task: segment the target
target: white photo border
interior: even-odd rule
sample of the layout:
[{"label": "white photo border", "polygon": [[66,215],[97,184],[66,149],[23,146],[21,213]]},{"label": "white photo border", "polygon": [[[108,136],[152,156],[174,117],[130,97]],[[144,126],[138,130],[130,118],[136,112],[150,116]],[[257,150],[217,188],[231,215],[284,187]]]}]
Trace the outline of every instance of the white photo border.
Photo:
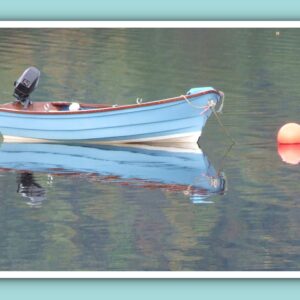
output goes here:
[{"label": "white photo border", "polygon": [[[86,279],[177,279],[252,279],[256,278],[261,279],[277,279],[281,278],[288,279],[295,279],[300,278],[300,271],[0,271],[0,279],[4,278],[11,279],[33,279],[37,278],[42,279],[77,279],[81,278]],[[289,28],[300,28],[300,21],[0,21],[0,28],[94,28],[246,28],[272,28],[276,29]]]}]

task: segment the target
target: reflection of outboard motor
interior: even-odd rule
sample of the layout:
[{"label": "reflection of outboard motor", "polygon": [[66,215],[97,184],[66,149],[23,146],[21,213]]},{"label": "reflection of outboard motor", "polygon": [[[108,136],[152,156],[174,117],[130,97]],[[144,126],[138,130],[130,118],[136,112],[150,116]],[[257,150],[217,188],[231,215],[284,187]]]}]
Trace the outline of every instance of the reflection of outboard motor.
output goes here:
[{"label": "reflection of outboard motor", "polygon": [[35,181],[33,174],[29,172],[25,172],[20,174],[18,180],[18,188],[17,192],[23,197],[29,199],[28,205],[36,207],[39,207],[44,200],[46,200],[46,192],[44,188],[37,183]]},{"label": "reflection of outboard motor", "polygon": [[40,76],[40,72],[37,68],[33,67],[28,67],[23,73],[14,83],[14,87],[15,87],[13,96],[17,99],[17,101],[23,104],[24,108],[27,108],[30,103],[31,105],[31,102],[29,98],[30,95],[34,90],[37,86],[39,81]]}]

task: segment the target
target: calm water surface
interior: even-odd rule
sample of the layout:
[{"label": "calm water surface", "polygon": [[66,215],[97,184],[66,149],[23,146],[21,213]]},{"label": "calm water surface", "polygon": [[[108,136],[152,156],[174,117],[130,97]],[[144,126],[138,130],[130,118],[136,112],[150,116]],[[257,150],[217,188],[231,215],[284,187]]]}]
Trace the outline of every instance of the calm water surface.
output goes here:
[{"label": "calm water surface", "polygon": [[279,156],[276,141],[277,130],[287,121],[299,122],[300,29],[90,29],[0,29],[0,103],[12,100],[13,82],[27,66],[36,65],[42,72],[39,89],[33,93],[33,101],[68,100],[117,104],[134,103],[137,96],[145,101],[180,95],[196,86],[212,86],[225,92],[226,97],[222,120],[236,142],[228,153],[230,142],[213,116],[207,123],[200,144],[203,153],[183,153],[159,149],[105,148],[57,145],[0,145],[0,270],[168,270],[172,271],[185,270],[201,271],[212,270],[300,270],[300,211],[299,166],[283,162]]}]

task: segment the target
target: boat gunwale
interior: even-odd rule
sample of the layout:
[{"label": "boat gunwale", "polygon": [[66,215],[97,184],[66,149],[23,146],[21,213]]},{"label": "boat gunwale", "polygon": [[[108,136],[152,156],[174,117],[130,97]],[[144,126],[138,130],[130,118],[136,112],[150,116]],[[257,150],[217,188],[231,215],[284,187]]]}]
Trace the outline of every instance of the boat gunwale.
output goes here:
[{"label": "boat gunwale", "polygon": [[[171,98],[164,99],[151,101],[137,104],[131,104],[116,106],[103,107],[99,108],[85,110],[71,111],[35,111],[25,110],[6,108],[0,106],[0,112],[15,113],[19,114],[40,115],[63,115],[80,114],[97,113],[114,111],[123,110],[142,107],[165,104],[184,100],[199,97],[203,95],[206,95],[211,93],[221,95],[220,91],[213,89],[208,90],[188,95],[183,95]],[[58,102],[36,102],[39,103],[45,103],[45,105],[51,103],[60,103]],[[83,103],[84,107],[85,106],[89,105]]]}]

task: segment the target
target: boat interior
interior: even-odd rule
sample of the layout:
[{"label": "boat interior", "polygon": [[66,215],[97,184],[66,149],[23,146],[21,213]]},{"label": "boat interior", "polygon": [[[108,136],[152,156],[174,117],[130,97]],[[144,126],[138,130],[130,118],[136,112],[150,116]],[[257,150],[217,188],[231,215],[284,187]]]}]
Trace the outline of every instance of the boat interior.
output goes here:
[{"label": "boat interior", "polygon": [[10,111],[15,110],[19,111],[40,112],[57,112],[61,111],[62,112],[71,111],[88,110],[106,108],[110,107],[114,107],[114,106],[107,104],[86,104],[74,102],[34,102],[27,107],[24,107],[22,103],[21,103],[17,101],[15,102],[8,103],[2,104],[1,103],[0,108],[6,110],[6,109]]}]

